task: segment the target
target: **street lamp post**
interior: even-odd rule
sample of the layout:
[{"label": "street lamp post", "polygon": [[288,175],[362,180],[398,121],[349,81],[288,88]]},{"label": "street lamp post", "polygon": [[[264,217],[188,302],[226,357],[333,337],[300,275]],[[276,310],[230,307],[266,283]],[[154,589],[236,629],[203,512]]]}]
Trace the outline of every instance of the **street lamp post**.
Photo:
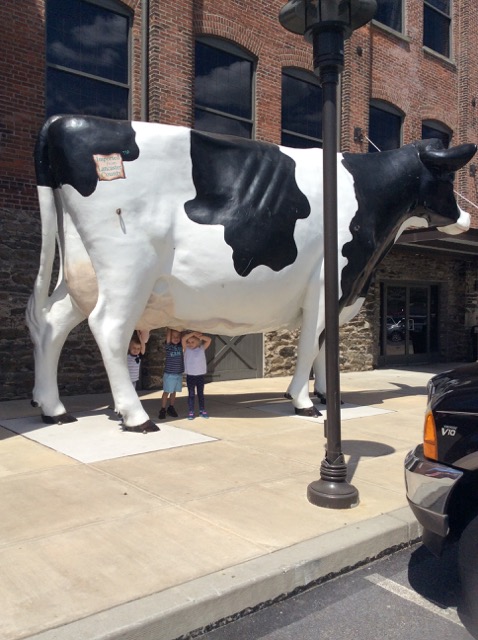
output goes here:
[{"label": "street lamp post", "polygon": [[323,193],[325,322],[326,386],[327,419],[325,425],[327,441],[326,453],[320,467],[320,479],[308,485],[307,497],[313,505],[339,509],[357,506],[359,499],[357,489],[346,481],[347,469],[341,445],[339,353],[339,316],[337,194],[337,91],[340,74],[344,65],[344,41],[358,28],[371,20],[376,9],[376,0],[290,0],[281,9],[279,17],[282,26],[296,34],[302,34],[313,46],[314,72],[319,75],[322,87],[323,163]]}]

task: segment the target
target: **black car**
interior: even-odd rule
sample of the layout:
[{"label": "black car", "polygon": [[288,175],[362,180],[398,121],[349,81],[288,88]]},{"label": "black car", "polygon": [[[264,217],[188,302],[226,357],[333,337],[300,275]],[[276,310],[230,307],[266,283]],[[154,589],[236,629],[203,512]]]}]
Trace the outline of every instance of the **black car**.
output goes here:
[{"label": "black car", "polygon": [[408,454],[405,461],[405,477],[407,496],[410,506],[423,529],[423,544],[439,556],[445,544],[457,541],[459,570],[463,595],[471,619],[478,627],[478,362],[435,375],[428,383],[428,400],[425,417],[423,442]]}]

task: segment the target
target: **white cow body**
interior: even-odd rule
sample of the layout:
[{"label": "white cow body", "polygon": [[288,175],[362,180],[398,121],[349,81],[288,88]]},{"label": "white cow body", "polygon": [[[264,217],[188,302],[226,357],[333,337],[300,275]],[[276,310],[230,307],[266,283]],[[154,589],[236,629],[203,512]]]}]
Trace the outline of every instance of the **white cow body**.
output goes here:
[{"label": "white cow body", "polygon": [[[63,186],[58,195],[65,218],[65,275],[74,301],[87,317],[96,305],[96,273],[104,273],[107,264],[111,264],[116,274],[122,270],[138,279],[135,297],[149,296],[147,306],[138,322],[138,327],[150,329],[167,326],[192,327],[207,332],[232,336],[300,326],[303,306],[307,306],[309,282],[319,291],[317,276],[322,266],[323,238],[321,192],[316,188],[322,172],[322,153],[320,149],[298,150],[280,147],[297,163],[297,184],[312,205],[311,215],[305,220],[298,220],[294,234],[299,253],[297,261],[277,274],[261,264],[244,280],[234,270],[231,258],[232,250],[223,240],[222,226],[203,226],[192,222],[184,212],[184,202],[195,197],[196,193],[191,177],[192,169],[189,154],[189,129],[156,125],[158,133],[162,138],[162,146],[148,150],[148,126],[143,123],[132,123],[143,155],[131,165],[126,165],[127,179],[115,181],[115,200],[110,197],[111,182],[100,182],[95,193],[85,199],[70,185]],[[351,176],[341,164],[338,157],[338,181],[348,188],[339,188],[339,205],[341,212],[340,238],[352,239],[348,227],[357,207]],[[138,277],[138,261],[142,263],[149,276],[155,275],[153,285]],[[148,193],[143,194],[131,189],[130,183],[146,185]],[[98,236],[98,228],[108,240],[102,243]],[[144,180],[150,174],[151,182]],[[121,215],[114,213],[120,207]]]},{"label": "white cow body", "polygon": [[[234,269],[231,246],[226,242],[223,224],[198,224],[185,213],[185,203],[196,197],[189,129],[156,124],[128,123],[134,131],[140,157],[124,164],[125,178],[98,182],[93,192],[85,197],[72,184],[64,183],[55,187],[39,184],[38,189],[42,219],[43,239],[40,269],[27,313],[27,320],[35,347],[36,372],[33,400],[40,405],[45,416],[62,416],[66,412],[58,396],[56,370],[61,349],[68,334],[75,325],[87,318],[102,354],[117,409],[122,414],[125,425],[142,425],[149,420],[129,380],[126,365],[127,344],[134,328],[148,330],[166,326],[179,329],[190,328],[212,334],[234,335],[264,332],[276,329],[302,327],[296,371],[288,390],[296,410],[310,407],[308,384],[310,368],[319,351],[319,337],[324,328],[323,297],[322,152],[318,149],[300,150],[280,147],[280,151],[295,161],[295,183],[310,205],[310,215],[296,221],[293,232],[297,255],[294,261],[276,271],[263,264],[256,265],[245,278]],[[340,153],[337,160],[338,177],[339,249],[353,240],[351,225],[359,207],[352,174],[344,165],[343,157]],[[54,294],[47,296],[54,255],[54,237],[57,230],[64,265]],[[348,321],[360,308],[363,297],[342,308],[341,320]],[[339,274],[349,260],[339,251]],[[460,224],[465,229],[467,221],[465,213]]]}]

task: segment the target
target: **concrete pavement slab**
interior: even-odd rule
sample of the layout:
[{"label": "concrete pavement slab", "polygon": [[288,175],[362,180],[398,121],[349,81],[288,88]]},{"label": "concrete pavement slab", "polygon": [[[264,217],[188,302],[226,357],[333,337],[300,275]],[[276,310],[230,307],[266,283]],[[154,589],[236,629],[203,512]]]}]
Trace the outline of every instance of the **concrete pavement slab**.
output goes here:
[{"label": "concrete pavement slab", "polygon": [[254,486],[261,482],[275,480],[304,473],[304,465],[292,459],[278,458],[270,453],[257,451],[248,446],[221,441],[217,441],[208,445],[202,445],[200,454],[192,447],[184,447],[159,454],[151,457],[151,464],[146,465],[140,456],[133,456],[126,459],[99,463],[94,467],[134,485],[175,504],[181,504],[204,497],[237,490],[243,487]]},{"label": "concrete pavement slab", "polygon": [[138,434],[122,430],[120,421],[113,411],[98,410],[76,414],[77,422],[61,424],[45,425],[39,421],[38,416],[16,418],[2,421],[3,427],[71,457],[76,460],[87,463],[116,458],[210,441],[211,437],[189,430],[176,428],[166,423],[162,424],[161,431],[149,434],[147,438],[137,438]]},{"label": "concrete pavement slab", "polygon": [[[353,405],[385,408],[393,413],[364,415],[343,422],[343,449],[352,481],[359,491],[360,503],[355,509],[335,511],[313,506],[306,499],[307,485],[318,478],[325,442],[323,425],[258,410],[257,405],[277,402],[288,385],[288,379],[261,379],[212,383],[205,389],[211,420],[171,421],[175,429],[201,433],[216,440],[149,452],[133,453],[105,461],[81,462],[6,429],[0,429],[0,488],[2,495],[0,534],[0,600],[2,612],[1,640],[137,639],[174,640],[181,635],[344,570],[417,538],[420,530],[406,504],[402,464],[405,453],[420,440],[427,380],[435,372],[426,367],[423,371],[394,369],[341,374],[342,397]],[[65,398],[68,411],[94,411],[111,403],[107,395]],[[0,404],[0,426],[7,420],[38,414],[26,400]],[[161,393],[141,393],[148,414],[157,416]],[[178,410],[187,407],[184,391],[178,400]],[[441,364],[434,371],[451,368]],[[142,439],[151,435],[133,434]]]},{"label": "concrete pavement slab", "polygon": [[225,619],[252,608],[259,603],[271,602],[308,584],[317,583],[348,570],[359,564],[380,556],[384,550],[400,546],[404,540],[416,540],[419,535],[418,525],[408,509],[401,509],[358,524],[351,529],[347,527],[260,557],[143,598],[98,613],[63,626],[30,636],[28,640],[76,640],[83,637],[93,640],[173,640],[187,636],[191,630],[204,628],[214,620]]}]

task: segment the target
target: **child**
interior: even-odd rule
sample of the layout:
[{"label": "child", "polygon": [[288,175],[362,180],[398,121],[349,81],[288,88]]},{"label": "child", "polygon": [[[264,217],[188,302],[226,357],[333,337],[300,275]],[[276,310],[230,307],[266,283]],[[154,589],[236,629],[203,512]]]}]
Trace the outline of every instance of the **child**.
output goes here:
[{"label": "child", "polygon": [[209,417],[205,409],[204,396],[204,376],[207,370],[207,365],[205,352],[211,342],[211,338],[196,331],[185,334],[182,338],[182,344],[184,352],[184,359],[185,369],[188,391],[188,419],[194,419],[195,389],[197,389],[199,408],[199,415],[204,418]]},{"label": "child", "polygon": [[[167,414],[173,417],[178,417],[178,413],[174,407],[176,397],[176,393],[182,391],[182,375],[184,371],[184,366],[183,349],[181,343],[181,332],[167,328],[166,343],[165,347],[166,353],[166,358],[163,379],[163,383],[162,406],[159,413],[159,419],[165,419]],[[169,406],[166,408],[169,398]]]},{"label": "child", "polygon": [[135,331],[130,341],[128,349],[127,360],[128,369],[131,381],[134,387],[136,388],[139,377],[141,358],[145,351],[145,346],[149,336],[149,332]]}]

